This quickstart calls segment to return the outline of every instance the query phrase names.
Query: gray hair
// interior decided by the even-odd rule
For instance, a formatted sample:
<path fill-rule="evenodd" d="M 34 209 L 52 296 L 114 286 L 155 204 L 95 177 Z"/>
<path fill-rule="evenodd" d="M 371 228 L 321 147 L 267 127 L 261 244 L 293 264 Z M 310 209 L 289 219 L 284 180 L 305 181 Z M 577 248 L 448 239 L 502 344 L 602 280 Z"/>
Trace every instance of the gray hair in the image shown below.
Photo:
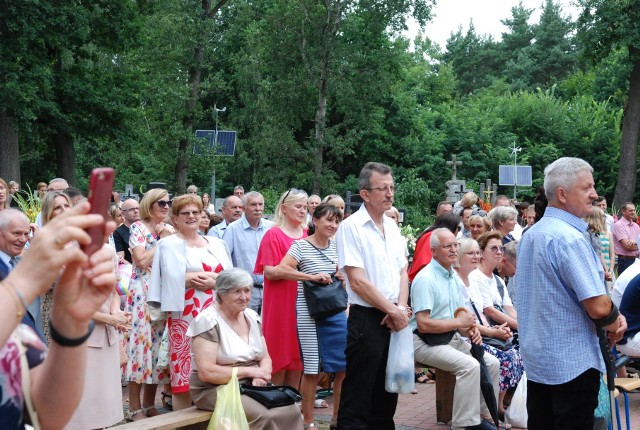
<path fill-rule="evenodd" d="M 55 178 L 49 181 L 49 185 L 53 184 L 58 182 L 66 184 L 68 189 L 68 181 L 66 179 L 62 178 Z"/>
<path fill-rule="evenodd" d="M 243 194 L 242 198 L 241 198 L 243 206 L 247 208 L 247 203 L 248 199 L 252 199 L 260 197 L 264 200 L 263 196 L 260 192 L 256 191 L 250 191 L 250 192 Z"/>
<path fill-rule="evenodd" d="M 431 234 L 430 241 L 430 248 L 436 248 L 440 246 L 440 234 L 445 232 L 452 233 L 450 232 L 452 231 L 447 228 L 438 228 L 434 230 L 433 230 Z"/>
<path fill-rule="evenodd" d="M 458 254 L 456 267 L 459 267 L 460 260 L 463 255 L 470 250 L 474 246 L 480 249 L 479 245 L 478 245 L 477 241 L 469 237 L 465 237 L 463 236 L 457 240 L 459 245 L 458 250 Z"/>
<path fill-rule="evenodd" d="M 490 211 L 488 215 L 492 223 L 494 229 L 499 228 L 501 222 L 503 222 L 511 218 L 517 218 L 518 212 L 515 208 L 511 207 L 503 206 L 496 206 Z"/>
<path fill-rule="evenodd" d="M 197 186 L 192 184 L 193 185 L 191 185 L 187 187 L 187 191 L 188 193 L 192 191 L 198 192 L 196 191 L 198 191 L 198 187 Z"/>
<path fill-rule="evenodd" d="M 517 251 L 518 241 L 516 240 L 517 241 L 512 241 L 507 243 L 504 247 L 505 248 L 503 254 L 504 257 L 514 262 L 516 261 L 517 257 Z"/>
<path fill-rule="evenodd" d="M 391 174 L 393 172 L 389 166 L 382 163 L 374 162 L 368 162 L 362 169 L 359 175 L 358 184 L 359 190 L 369 189 L 371 185 L 371 178 L 373 171 L 383 175 Z"/>
<path fill-rule="evenodd" d="M 544 186 L 545 194 L 549 202 L 556 202 L 556 191 L 560 186 L 568 191 L 572 189 L 578 173 L 585 170 L 591 173 L 593 169 L 591 165 L 585 161 L 579 158 L 567 157 L 562 157 L 548 165 L 544 170 Z"/>
<path fill-rule="evenodd" d="M 216 279 L 215 289 L 216 301 L 220 302 L 220 296 L 228 295 L 230 291 L 235 288 L 252 287 L 253 283 L 253 279 L 249 273 L 243 269 L 239 268 L 232 268 L 221 271 Z"/>
<path fill-rule="evenodd" d="M 17 209 L 13 208 L 8 208 L 0 212 L 0 231 L 4 231 L 8 229 L 11 222 L 15 220 L 20 219 L 28 224 L 30 222 L 28 217 L 21 211 Z"/>
<path fill-rule="evenodd" d="M 244 189 L 242 185 L 237 185 L 234 187 L 234 191 L 239 190 L 243 192 L 244 192 Z"/>

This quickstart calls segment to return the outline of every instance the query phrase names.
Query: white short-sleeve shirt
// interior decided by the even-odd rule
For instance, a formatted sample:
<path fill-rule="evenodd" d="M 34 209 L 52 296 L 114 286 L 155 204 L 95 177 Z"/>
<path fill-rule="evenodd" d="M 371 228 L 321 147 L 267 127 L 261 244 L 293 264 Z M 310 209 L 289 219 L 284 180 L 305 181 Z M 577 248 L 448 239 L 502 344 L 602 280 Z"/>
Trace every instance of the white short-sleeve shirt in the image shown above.
<path fill-rule="evenodd" d="M 502 299 L 499 293 L 495 276 L 488 277 L 478 269 L 476 269 L 469 274 L 469 283 L 478 288 L 482 296 L 481 309 L 477 309 L 479 311 L 488 307 L 492 307 L 496 304 L 502 306 L 513 306 L 506 287 L 501 279 L 499 280 L 502 284 L 504 292 Z"/>
<path fill-rule="evenodd" d="M 387 300 L 397 303 L 400 290 L 401 270 L 408 264 L 405 256 L 406 244 L 398 227 L 392 219 L 385 216 L 383 220 L 384 235 L 380 232 L 363 204 L 360 209 L 340 224 L 336 237 L 339 265 L 340 270 L 344 272 L 344 266 L 364 268 L 367 278 Z M 370 307 L 372 306 L 353 292 L 347 280 L 347 289 L 349 297 L 349 303 Z"/>

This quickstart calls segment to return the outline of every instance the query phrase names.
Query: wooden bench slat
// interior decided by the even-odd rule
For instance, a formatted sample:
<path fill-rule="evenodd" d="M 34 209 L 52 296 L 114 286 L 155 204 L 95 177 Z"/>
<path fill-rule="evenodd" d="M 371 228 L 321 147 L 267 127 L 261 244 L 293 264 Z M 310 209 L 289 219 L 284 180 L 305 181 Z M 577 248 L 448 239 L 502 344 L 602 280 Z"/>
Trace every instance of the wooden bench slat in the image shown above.
<path fill-rule="evenodd" d="M 191 407 L 183 410 L 168 413 L 124 424 L 113 428 L 120 430 L 147 430 L 151 429 L 168 430 L 184 427 L 200 423 L 208 423 L 213 412 L 196 409 L 195 405 Z"/>
<path fill-rule="evenodd" d="M 629 391 L 634 390 L 640 388 L 640 378 L 615 378 L 615 386 L 625 391 Z"/>

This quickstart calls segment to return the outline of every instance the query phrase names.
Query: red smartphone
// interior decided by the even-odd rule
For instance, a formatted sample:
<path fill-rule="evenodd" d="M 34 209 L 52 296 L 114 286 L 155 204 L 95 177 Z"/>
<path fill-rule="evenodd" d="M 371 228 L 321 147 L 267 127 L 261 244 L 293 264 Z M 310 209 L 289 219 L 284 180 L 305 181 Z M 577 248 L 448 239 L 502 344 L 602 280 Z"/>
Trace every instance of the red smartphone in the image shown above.
<path fill-rule="evenodd" d="M 91 213 L 103 216 L 105 222 L 100 225 L 88 228 L 87 231 L 91 238 L 91 242 L 87 245 L 82 245 L 82 250 L 89 256 L 101 248 L 104 243 L 105 225 L 109 208 L 115 173 L 114 168 L 104 167 L 92 169 L 88 193 L 88 200 L 91 205 Z"/>

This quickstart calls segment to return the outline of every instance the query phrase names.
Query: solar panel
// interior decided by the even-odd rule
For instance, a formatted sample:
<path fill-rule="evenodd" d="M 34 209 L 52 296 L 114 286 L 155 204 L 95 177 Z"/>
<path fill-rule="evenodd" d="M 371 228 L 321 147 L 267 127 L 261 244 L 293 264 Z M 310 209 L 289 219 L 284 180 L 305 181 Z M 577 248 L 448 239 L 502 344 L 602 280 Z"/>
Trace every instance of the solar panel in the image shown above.
<path fill-rule="evenodd" d="M 218 131 L 217 136 L 217 144 L 216 151 L 218 155 L 222 155 L 233 156 L 235 152 L 236 138 L 236 131 Z"/>
<path fill-rule="evenodd" d="M 507 185 L 528 186 L 532 186 L 532 166 L 517 166 L 517 177 L 515 177 L 514 172 L 514 165 L 499 165 L 499 185 Z"/>
<path fill-rule="evenodd" d="M 216 148 L 216 155 L 222 155 L 233 156 L 235 153 L 236 138 L 237 134 L 236 131 L 218 131 L 216 140 L 216 130 L 196 130 L 196 137 L 198 140 L 194 145 L 194 154 L 202 154 L 201 146 L 211 149 Z"/>

